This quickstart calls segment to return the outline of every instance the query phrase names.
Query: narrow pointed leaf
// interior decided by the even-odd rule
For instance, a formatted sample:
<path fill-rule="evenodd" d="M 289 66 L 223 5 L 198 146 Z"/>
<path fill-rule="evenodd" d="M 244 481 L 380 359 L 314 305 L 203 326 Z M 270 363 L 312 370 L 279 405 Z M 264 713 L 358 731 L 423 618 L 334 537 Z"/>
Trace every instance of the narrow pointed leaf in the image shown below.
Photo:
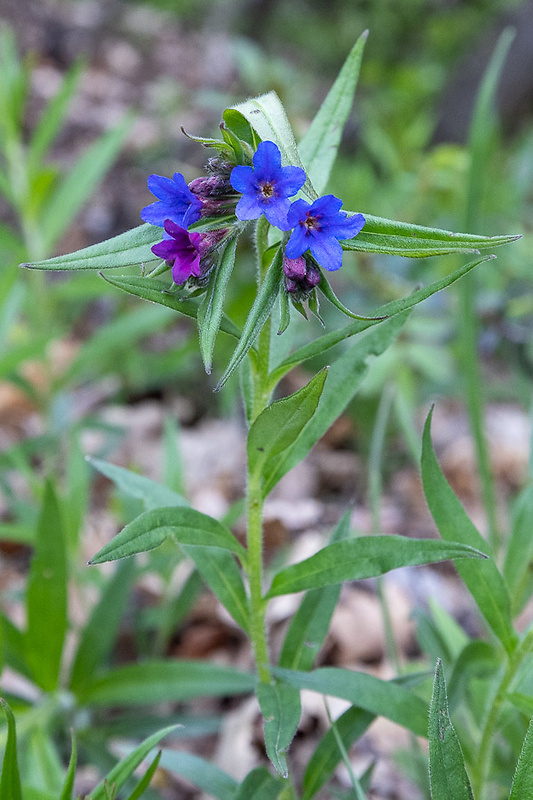
<path fill-rule="evenodd" d="M 97 470 L 115 483 L 120 490 L 131 496 L 143 501 L 148 511 L 165 506 L 188 506 L 187 500 L 170 488 L 124 468 L 99 459 L 87 456 L 86 460 Z"/>
<path fill-rule="evenodd" d="M 210 796 L 222 800 L 234 800 L 238 785 L 236 780 L 214 764 L 198 756 L 189 753 L 166 749 L 162 749 L 160 765 L 168 771 L 185 778 L 200 788 Z"/>
<path fill-rule="evenodd" d="M 365 321 L 379 321 L 387 318 L 385 316 L 377 317 L 360 315 L 353 312 L 344 305 L 335 294 L 325 275 L 322 272 L 320 282 L 318 286 L 320 290 L 328 300 L 331 303 L 345 315 L 353 319 Z"/>
<path fill-rule="evenodd" d="M 75 693 L 82 687 L 91 682 L 98 670 L 106 666 L 116 640 L 121 620 L 125 611 L 130 590 L 136 574 L 135 563 L 132 559 L 119 564 L 115 573 L 108 582 L 81 633 L 72 668 L 69 688 Z"/>
<path fill-rule="evenodd" d="M 223 310 L 228 283 L 234 267 L 237 240 L 235 236 L 226 246 L 219 260 L 214 266 L 205 296 L 199 306 L 197 318 L 200 332 L 200 349 L 206 372 L 211 373 L 213 352 L 216 338 L 222 322 Z"/>
<path fill-rule="evenodd" d="M 520 237 L 478 237 L 476 243 L 465 242 L 458 238 L 453 238 L 448 241 L 405 236 L 398 236 L 390 234 L 373 234 L 366 232 L 366 226 L 360 234 L 355 238 L 342 241 L 341 246 L 346 250 L 377 253 L 387 255 L 394 255 L 412 258 L 424 258 L 445 255 L 455 253 L 479 253 L 481 249 L 490 249 L 510 242 Z"/>
<path fill-rule="evenodd" d="M 232 555 L 228 552 L 221 549 L 191 546 L 185 546 L 184 550 L 194 561 L 199 572 L 206 583 L 222 604 L 234 619 L 245 631 L 249 631 L 249 609 L 248 600 L 241 573 Z"/>
<path fill-rule="evenodd" d="M 331 366 L 317 410 L 291 447 L 286 449 L 278 458 L 273 470 L 264 476 L 264 495 L 266 496 L 283 476 L 308 454 L 310 450 L 344 410 L 356 393 L 368 371 L 368 361 L 371 356 L 381 354 L 394 340 L 407 318 L 406 313 L 386 321 L 358 341 L 352 343 L 347 349 Z"/>
<path fill-rule="evenodd" d="M 68 768 L 64 783 L 59 800 L 72 800 L 74 788 L 74 783 L 76 774 L 77 760 L 77 747 L 76 740 L 73 730 L 71 733 L 71 754 Z"/>
<path fill-rule="evenodd" d="M 251 474 L 263 474 L 267 476 L 276 470 L 280 455 L 292 445 L 313 416 L 319 403 L 327 376 L 327 370 L 322 370 L 305 386 L 293 394 L 269 405 L 254 422 L 249 432 L 247 443 L 248 463 Z"/>
<path fill-rule="evenodd" d="M 164 285 L 155 278 L 139 277 L 111 277 L 107 276 L 102 276 L 108 283 L 133 295 L 149 301 L 169 308 L 193 319 L 197 319 L 200 301 L 196 298 L 182 299 L 177 295 L 166 290 Z M 220 330 L 235 338 L 240 338 L 241 333 L 237 326 L 223 313 L 220 323 Z"/>
<path fill-rule="evenodd" d="M 88 795 L 87 800 L 106 800 L 106 785 L 114 785 L 117 792 L 155 746 L 166 736 L 173 732 L 177 726 L 172 725 L 161 730 L 149 737 L 124 758 L 111 770 L 103 781 Z"/>
<path fill-rule="evenodd" d="M 216 389 L 220 389 L 243 360 L 254 343 L 269 316 L 278 295 L 282 274 L 283 249 L 280 247 L 274 258 L 257 295 L 244 326 L 240 339 L 223 376 Z"/>
<path fill-rule="evenodd" d="M 257 695 L 264 720 L 264 736 L 267 753 L 276 771 L 284 778 L 288 778 L 288 768 L 286 755 L 298 727 L 301 715 L 300 691 L 285 683 L 277 681 L 271 684 L 261 683 L 257 685 Z"/>
<path fill-rule="evenodd" d="M 254 689 L 256 680 L 255 675 L 201 661 L 184 660 L 154 660 L 118 667 L 94 679 L 80 694 L 80 703 L 98 706 L 110 706 L 147 705 L 160 702 L 178 702 L 204 696 L 230 696 L 249 692 Z"/>
<path fill-rule="evenodd" d="M 490 548 L 469 518 L 443 475 L 433 450 L 430 431 L 432 411 L 426 421 L 423 437 L 422 462 L 422 477 L 424 490 L 429 508 L 441 536 L 445 541 L 462 543 L 491 554 Z M 481 562 L 459 562 L 456 567 L 478 606 L 486 621 L 508 652 L 512 651 L 518 638 L 512 626 L 510 599 L 506 584 L 493 559 L 490 558 Z"/>
<path fill-rule="evenodd" d="M 365 218 L 365 225 L 364 230 L 365 234 L 376 234 L 399 237 L 404 237 L 429 241 L 438 241 L 445 244 L 459 244 L 475 249 L 487 249 L 506 244 L 521 238 L 520 234 L 509 235 L 485 236 L 470 233 L 454 232 L 442 229 L 428 227 L 377 217 L 362 211 Z M 355 213 L 347 211 L 348 214 Z"/>
<path fill-rule="evenodd" d="M 57 240 L 66 230 L 90 197 L 117 157 L 131 128 L 131 118 L 128 114 L 119 125 L 107 132 L 85 151 L 65 175 L 43 210 L 41 227 L 46 251 L 50 251 Z"/>
<path fill-rule="evenodd" d="M 343 669 L 326 667 L 309 672 L 294 671 L 281 668 L 272 668 L 273 673 L 281 679 L 300 689 L 306 689 L 324 694 L 342 698 L 373 714 L 383 716 L 405 727 L 420 736 L 426 736 L 428 706 L 421 698 L 397 683 L 384 681 L 366 673 Z"/>
<path fill-rule="evenodd" d="M 159 751 L 148 768 L 135 789 L 126 800 L 139 800 L 142 796 L 148 787 L 161 759 L 161 751 Z"/>
<path fill-rule="evenodd" d="M 290 566 L 281 571 L 274 577 L 268 597 L 331 585 L 350 580 L 359 580 L 372 577 L 376 577 L 396 568 L 437 562 L 450 559 L 471 558 L 485 558 L 484 554 L 467 545 L 424 539 L 414 539 L 402 536 L 385 535 L 383 536 L 364 536 L 331 544 L 304 561 Z"/>
<path fill-rule="evenodd" d="M 103 270 L 142 264 L 161 260 L 151 252 L 151 246 L 162 239 L 161 228 L 146 223 L 105 241 L 68 254 L 41 261 L 22 264 L 21 266 L 34 269 L 55 270 L 77 270 L 82 269 Z"/>
<path fill-rule="evenodd" d="M 462 750 L 449 715 L 446 688 L 442 667 L 442 662 L 438 659 L 436 668 L 432 699 L 429 714 L 429 769 L 432 800 L 474 800 L 472 789 L 466 772 Z"/>
<path fill-rule="evenodd" d="M 232 117 L 236 112 L 242 116 L 257 133 L 261 141 L 272 141 L 279 147 L 283 165 L 290 165 L 304 168 L 302 163 L 293 132 L 282 104 L 277 94 L 273 91 L 234 106 L 223 114 L 228 127 L 232 127 Z M 318 195 L 308 177 L 301 191 L 311 200 L 317 199 Z"/>
<path fill-rule="evenodd" d="M 7 737 L 0 778 L 0 797 L 12 800 L 23 800 L 20 779 L 17 756 L 17 748 L 15 720 L 11 710 L 6 701 L 0 698 L 0 703 L 6 715 L 8 728 Z"/>
<path fill-rule="evenodd" d="M 236 794 L 233 800 L 276 800 L 278 797 L 283 787 L 282 783 L 268 772 L 264 767 L 257 767 L 249 773 L 240 785 Z"/>
<path fill-rule="evenodd" d="M 348 56 L 337 78 L 297 148 L 310 180 L 319 194 L 325 189 L 340 143 L 343 129 L 352 108 L 354 93 L 357 85 L 362 57 L 369 31 L 365 31 L 358 39 Z"/>
<path fill-rule="evenodd" d="M 512 524 L 511 537 L 506 550 L 506 556 L 503 568 L 503 574 L 507 582 L 512 600 L 512 610 L 516 615 L 521 610 L 529 595 L 531 574 L 530 565 L 533 558 L 533 538 L 531 534 L 531 520 L 533 516 L 533 486 L 528 486 L 517 500 Z"/>
<path fill-rule="evenodd" d="M 311 669 L 327 634 L 332 615 L 337 604 L 341 589 L 341 584 L 308 591 L 302 600 L 298 609 L 294 615 L 285 636 L 279 660 L 279 666 L 297 670 L 306 670 Z M 350 528 L 350 511 L 346 511 L 340 520 L 331 537 L 331 543 L 344 540 L 349 536 Z"/>
<path fill-rule="evenodd" d="M 338 330 L 330 332 L 301 347 L 282 362 L 272 373 L 272 379 L 278 381 L 295 366 L 326 351 L 339 343 L 372 327 L 383 324 L 383 319 L 396 316 L 410 309 L 439 291 L 447 287 L 468 273 L 475 267 L 485 261 L 493 260 L 496 256 L 490 255 L 465 264 L 446 277 L 414 292 L 407 297 L 386 304 L 376 309 L 373 314 L 374 319 L 356 321 Z"/>
<path fill-rule="evenodd" d="M 94 565 L 127 557 L 154 549 L 170 538 L 181 544 L 220 548 L 232 551 L 245 559 L 246 555 L 243 547 L 226 527 L 216 520 L 191 508 L 174 506 L 146 511 L 126 526 L 90 560 L 90 564 Z"/>
<path fill-rule="evenodd" d="M 524 800 L 533 796 L 533 719 L 529 725 L 515 772 L 509 800 Z"/>
<path fill-rule="evenodd" d="M 67 625 L 67 571 L 65 545 L 61 514 L 58 500 L 51 483 L 46 482 L 36 537 L 34 555 L 31 563 L 27 591 L 27 605 L 28 625 L 25 640 L 26 658 L 37 684 L 46 691 L 52 691 L 57 688 L 60 670 L 63 646 Z"/>

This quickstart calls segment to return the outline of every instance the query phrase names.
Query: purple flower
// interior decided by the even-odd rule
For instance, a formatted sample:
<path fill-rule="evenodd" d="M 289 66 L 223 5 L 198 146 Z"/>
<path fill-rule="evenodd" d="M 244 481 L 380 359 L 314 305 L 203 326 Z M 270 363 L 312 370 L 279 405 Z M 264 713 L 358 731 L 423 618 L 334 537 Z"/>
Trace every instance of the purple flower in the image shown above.
<path fill-rule="evenodd" d="M 362 214 L 356 214 L 350 217 L 340 210 L 343 202 L 333 195 L 326 195 L 319 198 L 310 204 L 301 199 L 292 204 L 288 213 L 288 222 L 290 227 L 294 229 L 286 246 L 285 253 L 289 259 L 296 259 L 309 249 L 314 257 L 326 270 L 333 271 L 339 269 L 342 265 L 342 248 L 338 240 L 355 237 L 361 230 L 365 224 L 365 220 Z"/>
<path fill-rule="evenodd" d="M 287 223 L 287 216 L 290 206 L 290 197 L 296 194 L 305 182 L 306 177 L 304 169 L 293 166 L 281 167 L 281 153 L 276 144 L 270 141 L 264 141 L 259 144 L 253 158 L 253 166 L 236 166 L 231 172 L 230 181 L 233 188 L 242 194 L 236 208 L 236 217 L 241 220 L 257 219 L 263 214 L 272 225 L 282 230 L 289 230 L 292 226 Z"/>
<path fill-rule="evenodd" d="M 316 286 L 320 283 L 321 275 L 319 270 L 314 263 L 308 263 L 305 258 L 301 256 L 295 259 L 290 259 L 285 256 L 283 260 L 283 270 L 285 277 L 285 288 L 288 293 L 299 299 L 305 299 Z"/>
<path fill-rule="evenodd" d="M 202 241 L 202 234 L 194 232 L 189 232 L 168 218 L 164 222 L 164 229 L 167 235 L 163 241 L 152 246 L 152 252 L 172 265 L 172 277 L 175 284 L 181 285 L 191 276 L 199 277 L 201 273 L 200 259 L 203 254 Z"/>
<path fill-rule="evenodd" d="M 200 218 L 203 205 L 202 200 L 189 189 L 182 174 L 176 172 L 172 179 L 154 174 L 148 178 L 148 188 L 159 199 L 141 210 L 141 218 L 145 221 L 158 226 L 163 227 L 166 220 L 171 220 L 177 225 L 186 228 Z"/>

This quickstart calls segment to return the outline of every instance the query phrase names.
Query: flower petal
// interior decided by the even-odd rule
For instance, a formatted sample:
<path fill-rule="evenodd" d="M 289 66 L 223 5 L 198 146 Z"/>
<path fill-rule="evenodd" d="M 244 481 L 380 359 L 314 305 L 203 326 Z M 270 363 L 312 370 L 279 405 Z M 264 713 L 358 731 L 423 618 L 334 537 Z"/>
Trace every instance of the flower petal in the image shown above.
<path fill-rule="evenodd" d="M 240 199 L 236 207 L 235 214 L 239 220 L 247 220 L 256 219 L 260 217 L 264 210 L 261 203 L 257 199 L 256 195 L 244 194 Z"/>
<path fill-rule="evenodd" d="M 287 222 L 287 215 L 290 206 L 290 202 L 288 198 L 276 198 L 275 202 L 267 202 L 263 204 L 263 212 L 269 223 L 283 231 L 290 230 L 292 226 Z"/>
<path fill-rule="evenodd" d="M 322 267 L 329 271 L 334 271 L 339 269 L 342 265 L 343 250 L 336 238 L 324 236 L 316 236 L 311 239 L 310 248 L 312 254 Z"/>
<path fill-rule="evenodd" d="M 230 182 L 232 187 L 237 191 L 244 193 L 253 188 L 255 184 L 254 169 L 250 166 L 235 166 L 230 175 Z"/>
<path fill-rule="evenodd" d="M 297 193 L 306 181 L 306 174 L 304 170 L 298 167 L 290 166 L 280 168 L 280 176 L 276 182 L 276 188 L 279 194 L 285 197 L 290 197 Z"/>
<path fill-rule="evenodd" d="M 289 224 L 293 227 L 297 225 L 301 220 L 305 220 L 306 215 L 308 210 L 311 209 L 311 205 L 304 200 L 300 199 L 293 202 L 291 206 L 288 213 L 288 220 Z"/>
<path fill-rule="evenodd" d="M 338 239 L 347 239 L 355 237 L 361 231 L 365 224 L 365 217 L 361 214 L 356 214 L 349 217 L 344 217 L 338 221 L 328 222 L 326 225 L 328 234 L 333 236 Z"/>
<path fill-rule="evenodd" d="M 297 226 L 293 231 L 287 243 L 285 250 L 286 256 L 291 259 L 295 259 L 302 255 L 305 251 L 309 249 L 311 237 L 307 235 L 303 226 Z"/>
<path fill-rule="evenodd" d="M 256 180 L 272 180 L 277 178 L 276 174 L 281 170 L 281 154 L 279 149 L 275 143 L 269 140 L 260 142 L 254 155 L 253 160 Z"/>

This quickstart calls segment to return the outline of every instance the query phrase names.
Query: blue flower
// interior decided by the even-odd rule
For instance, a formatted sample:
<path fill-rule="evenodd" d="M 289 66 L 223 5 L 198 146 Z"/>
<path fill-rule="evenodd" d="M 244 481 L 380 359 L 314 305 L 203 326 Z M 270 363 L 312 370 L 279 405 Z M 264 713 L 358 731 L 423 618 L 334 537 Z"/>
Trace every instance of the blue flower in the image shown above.
<path fill-rule="evenodd" d="M 253 158 L 253 166 L 237 166 L 231 171 L 230 182 L 233 188 L 242 194 L 236 208 L 236 217 L 241 220 L 258 219 L 263 213 L 270 224 L 282 230 L 289 230 L 291 226 L 287 223 L 287 216 L 290 206 L 290 197 L 296 194 L 305 182 L 306 177 L 304 169 L 293 166 L 281 167 L 281 153 L 276 144 L 270 141 L 264 141 L 259 144 Z"/>
<path fill-rule="evenodd" d="M 294 229 L 286 246 L 285 255 L 290 259 L 295 259 L 302 255 L 305 251 L 310 250 L 313 256 L 319 264 L 329 271 L 338 270 L 342 265 L 342 248 L 338 240 L 355 237 L 361 230 L 366 222 L 363 214 L 358 214 L 348 217 L 345 213 L 340 211 L 343 202 L 333 195 L 326 195 L 319 198 L 310 204 L 301 199 L 293 203 L 288 213 L 288 219 L 289 227 Z"/>
<path fill-rule="evenodd" d="M 202 200 L 189 189 L 182 174 L 175 172 L 173 179 L 153 174 L 148 179 L 148 188 L 159 199 L 141 210 L 141 218 L 145 221 L 157 226 L 164 227 L 165 220 L 169 219 L 177 225 L 186 228 L 200 218 L 203 205 Z"/>

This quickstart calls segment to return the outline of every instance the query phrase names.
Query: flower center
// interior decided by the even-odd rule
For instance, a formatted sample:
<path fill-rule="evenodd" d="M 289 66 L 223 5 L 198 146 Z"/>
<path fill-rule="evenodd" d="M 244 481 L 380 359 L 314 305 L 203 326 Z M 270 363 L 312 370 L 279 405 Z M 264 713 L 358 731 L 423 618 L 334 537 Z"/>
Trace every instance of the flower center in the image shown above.
<path fill-rule="evenodd" d="M 320 230 L 321 227 L 319 221 L 320 215 L 313 216 L 307 211 L 305 219 L 300 221 L 300 225 L 301 225 L 306 229 L 305 232 L 307 236 L 314 230 Z"/>
<path fill-rule="evenodd" d="M 275 196 L 275 192 L 274 185 L 269 182 L 263 182 L 259 187 L 262 197 L 266 200 L 270 199 Z"/>

